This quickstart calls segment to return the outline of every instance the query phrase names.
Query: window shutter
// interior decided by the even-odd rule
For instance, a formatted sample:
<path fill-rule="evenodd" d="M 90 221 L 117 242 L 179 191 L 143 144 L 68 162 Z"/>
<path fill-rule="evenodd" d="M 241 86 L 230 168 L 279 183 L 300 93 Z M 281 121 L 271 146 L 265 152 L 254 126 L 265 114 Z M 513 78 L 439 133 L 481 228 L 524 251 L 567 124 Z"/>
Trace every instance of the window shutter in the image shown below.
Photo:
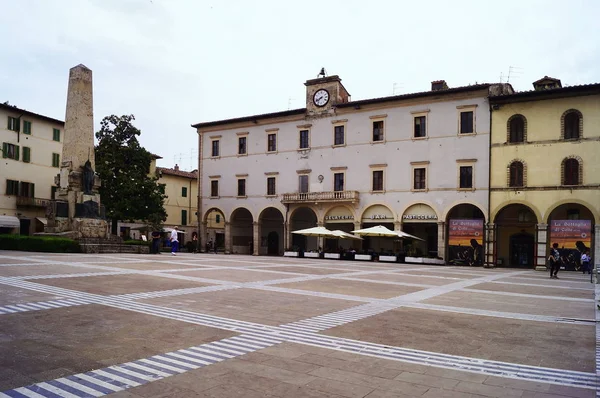
<path fill-rule="evenodd" d="M 8 150 L 7 145 L 8 147 L 7 143 L 3 143 L 2 150 L 2 156 L 3 158 L 7 158 L 7 152 Z"/>
<path fill-rule="evenodd" d="M 14 159 L 18 161 L 19 159 L 19 148 L 20 148 L 19 146 L 15 146 L 15 157 Z"/>
<path fill-rule="evenodd" d="M 32 198 L 35 197 L 35 185 L 36 184 L 32 183 L 29 185 L 31 186 L 31 190 L 30 195 Z"/>

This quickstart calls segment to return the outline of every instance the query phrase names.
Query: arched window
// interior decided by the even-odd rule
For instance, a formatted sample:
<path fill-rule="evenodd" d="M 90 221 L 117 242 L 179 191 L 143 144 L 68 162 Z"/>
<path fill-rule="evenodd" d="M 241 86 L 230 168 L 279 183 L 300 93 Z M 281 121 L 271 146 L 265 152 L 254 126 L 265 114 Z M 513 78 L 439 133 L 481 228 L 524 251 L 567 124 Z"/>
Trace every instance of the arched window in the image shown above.
<path fill-rule="evenodd" d="M 564 160 L 563 165 L 563 185 L 580 185 L 580 163 L 577 159 L 573 158 L 569 158 Z"/>
<path fill-rule="evenodd" d="M 525 118 L 521 115 L 515 115 L 510 118 L 509 123 L 509 143 L 519 143 L 524 142 L 525 138 Z"/>
<path fill-rule="evenodd" d="M 522 162 L 518 161 L 515 161 L 510 164 L 509 171 L 509 187 L 524 187 L 524 167 Z"/>
<path fill-rule="evenodd" d="M 581 112 L 574 109 L 566 111 L 563 115 L 562 119 L 563 125 L 563 139 L 577 139 L 581 138 L 582 132 L 582 124 L 583 120 Z"/>

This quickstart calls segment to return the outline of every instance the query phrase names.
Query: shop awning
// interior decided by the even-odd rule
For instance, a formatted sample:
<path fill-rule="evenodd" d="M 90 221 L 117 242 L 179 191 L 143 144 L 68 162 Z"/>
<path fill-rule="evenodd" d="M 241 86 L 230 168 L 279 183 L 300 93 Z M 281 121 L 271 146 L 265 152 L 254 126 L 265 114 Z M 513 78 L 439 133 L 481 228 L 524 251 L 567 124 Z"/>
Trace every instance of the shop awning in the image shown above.
<path fill-rule="evenodd" d="M 36 217 L 37 220 L 41 222 L 44 226 L 47 225 L 47 218 L 40 217 Z"/>
<path fill-rule="evenodd" d="M 20 226 L 20 222 L 18 218 L 14 216 L 10 216 L 0 215 L 0 227 L 7 228 L 19 228 Z"/>

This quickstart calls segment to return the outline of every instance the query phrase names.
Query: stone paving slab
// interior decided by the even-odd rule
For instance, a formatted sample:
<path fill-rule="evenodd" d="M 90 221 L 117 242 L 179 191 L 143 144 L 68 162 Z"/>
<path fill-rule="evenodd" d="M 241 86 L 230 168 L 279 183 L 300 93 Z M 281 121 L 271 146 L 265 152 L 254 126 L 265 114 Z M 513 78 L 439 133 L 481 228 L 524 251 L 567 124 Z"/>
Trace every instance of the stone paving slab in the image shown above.
<path fill-rule="evenodd" d="M 594 299 L 594 294 L 593 290 L 558 289 L 553 287 L 516 285 L 492 283 L 483 283 L 468 287 L 472 289 L 503 292 L 507 292 L 524 294 L 535 295 L 563 297 L 575 298 Z"/>
<path fill-rule="evenodd" d="M 113 267 L 121 268 L 125 270 L 142 270 L 140 271 L 149 270 L 170 270 L 186 268 L 195 269 L 200 269 L 206 266 L 186 263 L 176 263 L 154 262 L 122 262 L 114 261 L 109 264 L 102 264 Z"/>
<path fill-rule="evenodd" d="M 408 286 L 377 284 L 379 283 L 364 281 L 366 282 L 343 280 L 328 278 L 330 279 L 291 283 L 284 283 L 276 285 L 280 287 L 328 293 L 332 293 L 350 295 L 364 297 L 385 299 L 394 297 L 423 290 L 422 288 Z"/>
<path fill-rule="evenodd" d="M 430 271 L 407 271 L 402 274 L 409 275 L 414 275 L 424 277 L 428 280 L 430 278 L 436 277 L 441 278 L 449 278 L 464 279 L 462 280 L 469 279 L 474 279 L 479 277 L 486 276 L 484 274 L 480 275 L 475 275 L 471 273 L 467 274 L 463 273 L 449 272 L 444 272 L 443 268 L 440 268 L 440 270 Z"/>
<path fill-rule="evenodd" d="M 320 275 L 324 275 L 337 274 L 349 272 L 346 268 L 342 269 L 331 267 L 324 268 L 308 267 L 302 267 L 298 266 L 298 267 L 291 266 L 289 267 L 278 267 L 274 268 L 270 267 L 269 270 L 274 271 L 286 272 L 303 274 Z"/>
<path fill-rule="evenodd" d="M 0 370 L 7 373 L 0 373 L 0 391 L 29 384 L 33 381 L 43 381 L 120 363 L 186 347 L 193 344 L 200 344 L 233 336 L 235 333 L 207 327 L 194 325 L 138 313 L 96 305 L 85 305 L 75 307 L 25 313 L 4 315 L 0 319 L 2 327 L 0 333 Z"/>
<path fill-rule="evenodd" d="M 4 285 L 0 283 L 0 306 L 15 304 L 20 304 L 41 301 L 54 300 L 65 297 L 33 291 L 5 285 Z"/>
<path fill-rule="evenodd" d="M 210 286 L 209 284 L 193 281 L 170 279 L 158 276 L 125 274 L 123 275 L 95 276 L 52 279 L 46 279 L 35 281 L 42 284 L 95 294 L 106 295 L 133 293 L 163 290 Z"/>
<path fill-rule="evenodd" d="M 376 282 L 379 281 L 389 282 L 412 283 L 417 283 L 435 286 L 440 286 L 456 282 L 456 280 L 436 278 L 424 278 L 420 275 L 408 275 L 405 273 L 398 273 L 396 274 L 389 273 L 385 274 L 371 274 L 354 276 L 353 278 Z"/>
<path fill-rule="evenodd" d="M 415 309 L 401 308 L 325 331 L 327 335 L 367 341 L 382 344 L 477 358 L 537 366 L 591 372 L 595 372 L 595 330 L 593 326 L 586 326 L 529 321 L 451 313 Z"/>
<path fill-rule="evenodd" d="M 271 267 L 263 271 L 241 270 L 232 271 L 227 269 L 219 270 L 200 270 L 171 272 L 172 274 L 218 280 L 243 283 L 290 278 L 296 277 L 298 275 L 289 275 L 273 272 L 267 272 L 273 270 Z"/>
<path fill-rule="evenodd" d="M 585 281 L 583 277 L 582 280 L 569 280 L 563 279 L 555 280 L 545 276 L 546 277 L 540 278 L 521 278 L 513 277 L 498 279 L 497 282 L 506 282 L 522 284 L 533 284 L 538 285 L 544 287 L 553 287 L 561 289 L 570 288 L 578 289 L 582 289 L 590 291 L 593 291 L 593 285 L 589 281 L 589 275 Z"/>
<path fill-rule="evenodd" d="M 277 325 L 289 323 L 319 315 L 356 306 L 356 302 L 334 299 L 248 289 L 234 289 L 225 291 L 190 294 L 183 296 L 168 297 L 140 300 L 139 302 L 213 315 L 269 325 Z"/>
<path fill-rule="evenodd" d="M 91 267 L 79 267 L 66 265 L 44 264 L 39 265 L 15 266 L 6 266 L 0 267 L 0 277 L 32 276 L 41 275 L 77 274 L 96 272 L 105 272 L 105 270 Z"/>
<path fill-rule="evenodd" d="M 568 301 L 563 300 L 559 297 L 554 299 L 544 298 L 536 298 L 511 296 L 491 294 L 466 292 L 451 292 L 434 298 L 422 301 L 422 303 L 428 304 L 454 306 L 466 308 L 473 308 L 492 311 L 499 311 L 529 314 L 593 320 L 595 316 L 595 310 L 590 302 Z"/>

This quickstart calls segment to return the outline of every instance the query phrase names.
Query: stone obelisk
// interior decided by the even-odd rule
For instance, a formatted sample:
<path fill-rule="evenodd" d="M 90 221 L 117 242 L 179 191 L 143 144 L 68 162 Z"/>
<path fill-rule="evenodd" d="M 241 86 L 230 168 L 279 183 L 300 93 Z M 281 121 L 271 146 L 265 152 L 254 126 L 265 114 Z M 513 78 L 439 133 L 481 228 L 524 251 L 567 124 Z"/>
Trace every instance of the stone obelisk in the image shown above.
<path fill-rule="evenodd" d="M 100 179 L 94 172 L 95 165 L 94 146 L 92 70 L 81 64 L 70 69 L 69 76 L 62 154 L 59 174 L 55 179 L 55 184 L 58 185 L 57 196 L 47 208 L 47 223 L 46 232 L 66 235 L 76 238 L 106 238 L 108 234 L 108 226 L 106 221 L 102 219 L 101 214 L 100 196 L 98 192 L 100 185 Z"/>

